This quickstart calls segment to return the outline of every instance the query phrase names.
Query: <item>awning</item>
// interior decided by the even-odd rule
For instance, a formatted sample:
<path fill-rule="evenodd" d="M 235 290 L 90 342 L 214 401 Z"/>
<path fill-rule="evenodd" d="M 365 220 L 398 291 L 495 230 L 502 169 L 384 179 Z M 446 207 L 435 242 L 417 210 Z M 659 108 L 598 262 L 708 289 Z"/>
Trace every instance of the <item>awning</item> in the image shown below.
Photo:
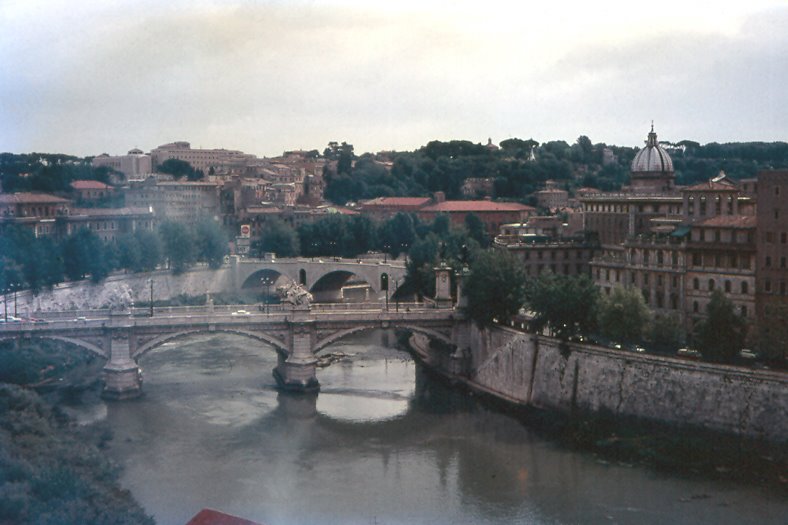
<path fill-rule="evenodd" d="M 689 234 L 690 230 L 690 226 L 681 226 L 677 228 L 670 234 L 673 237 L 682 238 L 680 237 L 685 237 Z"/>

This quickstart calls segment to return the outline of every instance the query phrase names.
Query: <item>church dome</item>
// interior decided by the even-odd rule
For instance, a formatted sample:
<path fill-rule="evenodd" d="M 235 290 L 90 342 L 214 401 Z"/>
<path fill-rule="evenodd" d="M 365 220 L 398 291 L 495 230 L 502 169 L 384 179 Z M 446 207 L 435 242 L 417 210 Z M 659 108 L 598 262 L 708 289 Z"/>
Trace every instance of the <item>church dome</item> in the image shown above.
<path fill-rule="evenodd" d="M 672 173 L 674 170 L 671 158 L 665 150 L 658 145 L 657 136 L 653 129 L 653 124 L 651 130 L 648 135 L 647 146 L 637 153 L 631 164 L 631 173 Z"/>

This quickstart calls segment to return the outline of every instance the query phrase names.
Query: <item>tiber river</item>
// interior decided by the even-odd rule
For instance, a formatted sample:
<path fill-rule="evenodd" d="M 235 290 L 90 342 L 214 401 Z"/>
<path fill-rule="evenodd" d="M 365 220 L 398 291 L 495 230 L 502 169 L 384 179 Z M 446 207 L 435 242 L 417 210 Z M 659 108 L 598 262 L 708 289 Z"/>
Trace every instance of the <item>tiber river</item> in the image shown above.
<path fill-rule="evenodd" d="M 72 410 L 84 421 L 106 419 L 115 433 L 108 452 L 124 469 L 121 481 L 160 524 L 183 524 L 205 506 L 271 525 L 302 524 L 571 524 L 575 523 L 666 524 L 785 524 L 788 520 L 788 502 L 755 489 L 718 482 L 691 480 L 642 468 L 608 463 L 588 454 L 570 451 L 535 435 L 523 424 L 429 378 L 408 354 L 394 349 L 394 333 L 374 332 L 349 338 L 327 350 L 351 356 L 318 371 L 321 393 L 316 397 L 279 395 L 271 371 L 277 361 L 274 351 L 239 336 L 209 335 L 168 344 L 141 359 L 145 372 L 144 398 L 132 401 L 107 403 L 87 400 Z"/>

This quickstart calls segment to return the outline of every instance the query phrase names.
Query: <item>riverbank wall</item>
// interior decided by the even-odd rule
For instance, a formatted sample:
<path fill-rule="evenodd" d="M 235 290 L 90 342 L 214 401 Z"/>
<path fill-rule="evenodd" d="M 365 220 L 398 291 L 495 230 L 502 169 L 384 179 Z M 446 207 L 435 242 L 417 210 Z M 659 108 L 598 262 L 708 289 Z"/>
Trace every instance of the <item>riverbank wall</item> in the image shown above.
<path fill-rule="evenodd" d="M 502 327 L 482 331 L 473 326 L 468 329 L 467 348 L 461 348 L 463 364 L 458 366 L 455 359 L 448 358 L 445 348 L 430 344 L 424 336 L 415 335 L 410 338 L 412 348 L 429 367 L 471 388 L 517 405 L 564 412 L 601 412 L 687 426 L 699 427 L 776 442 L 788 441 L 788 373 L 698 362 L 668 357 L 619 351 L 586 344 L 570 343 L 562 345 L 558 340 Z"/>
<path fill-rule="evenodd" d="M 100 309 L 108 307 L 121 290 L 129 290 L 135 302 L 149 302 L 152 293 L 153 301 L 173 298 L 184 293 L 191 296 L 209 293 L 218 293 L 233 289 L 232 268 L 226 265 L 218 269 L 211 269 L 207 265 L 196 267 L 177 275 L 168 270 L 162 270 L 146 273 L 135 274 L 116 273 L 97 284 L 86 281 L 67 282 L 59 284 L 49 291 L 45 290 L 36 295 L 28 291 L 18 293 L 16 298 L 18 315 L 26 317 L 35 317 L 35 312 Z M 13 313 L 13 298 L 9 295 L 9 311 Z"/>

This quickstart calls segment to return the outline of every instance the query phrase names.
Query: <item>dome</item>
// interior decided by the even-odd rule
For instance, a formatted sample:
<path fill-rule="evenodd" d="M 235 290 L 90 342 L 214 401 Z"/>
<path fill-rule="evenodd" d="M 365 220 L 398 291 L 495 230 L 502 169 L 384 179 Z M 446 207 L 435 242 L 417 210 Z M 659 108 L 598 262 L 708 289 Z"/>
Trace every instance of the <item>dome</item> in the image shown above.
<path fill-rule="evenodd" d="M 665 150 L 658 145 L 657 136 L 653 129 L 653 124 L 651 131 L 648 135 L 647 146 L 637 153 L 631 165 L 631 173 L 672 173 L 674 170 L 671 158 Z"/>

